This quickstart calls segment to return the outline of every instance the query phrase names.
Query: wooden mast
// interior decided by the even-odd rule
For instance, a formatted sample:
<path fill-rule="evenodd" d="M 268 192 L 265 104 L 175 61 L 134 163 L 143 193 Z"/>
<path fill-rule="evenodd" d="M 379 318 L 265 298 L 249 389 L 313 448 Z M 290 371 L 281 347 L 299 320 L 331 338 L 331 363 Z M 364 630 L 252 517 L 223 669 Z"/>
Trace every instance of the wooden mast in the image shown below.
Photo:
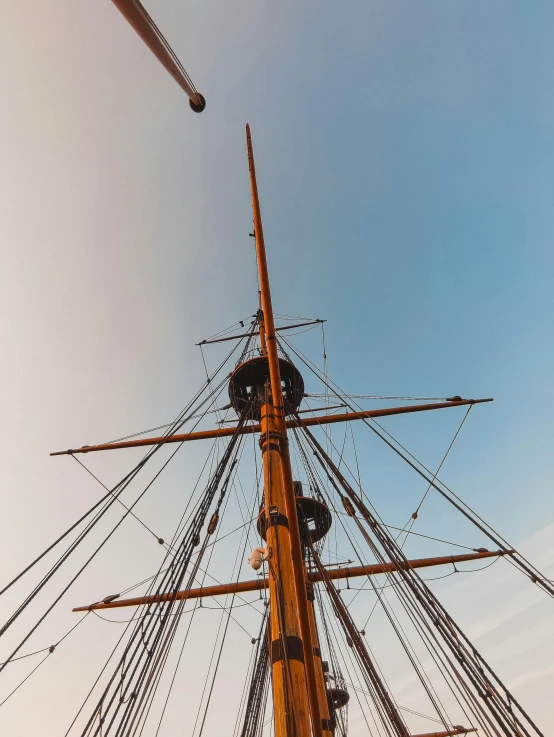
<path fill-rule="evenodd" d="M 493 401 L 489 399 L 466 400 L 456 396 L 439 403 L 321 416 L 305 419 L 291 418 L 291 402 L 285 407 L 284 391 L 289 391 L 286 367 L 293 365 L 279 358 L 276 333 L 279 328 L 275 328 L 250 129 L 247 124 L 246 131 L 258 272 L 260 284 L 258 322 L 261 358 L 251 359 L 262 363 L 265 373 L 260 380 L 246 383 L 249 395 L 259 400 L 255 411 L 246 418 L 262 422 L 241 427 L 206 431 L 90 446 L 50 454 L 62 455 L 145 445 L 161 445 L 165 443 L 259 432 L 263 463 L 265 506 L 261 515 L 267 546 L 268 577 L 264 579 L 117 601 L 119 595 L 108 596 L 101 602 L 72 610 L 79 611 L 140 605 L 269 588 L 270 610 L 269 624 L 275 737 L 333 737 L 335 721 L 334 712 L 346 703 L 333 702 L 333 694 L 342 689 L 327 689 L 314 609 L 314 582 L 437 565 L 449 562 L 512 554 L 513 550 L 486 551 L 478 548 L 475 554 L 363 566 L 326 573 L 320 565 L 319 573 L 307 573 L 296 504 L 313 501 L 300 496 L 297 502 L 286 429 L 453 407 Z M 415 735 L 411 737 L 445 737 L 477 731 L 455 726 L 445 731 Z M 256 333 L 250 333 L 204 342 L 217 342 L 251 336 Z M 408 735 L 404 723 L 398 714 L 397 732 Z M 140 4 L 137 0 L 113 0 L 115 4 L 128 2 Z M 359 635 L 352 622 L 352 638 Z M 234 375 L 251 361 L 239 365 Z M 284 389 L 282 381 L 280 361 L 283 365 Z"/>
<path fill-rule="evenodd" d="M 250 130 L 247 124 L 246 131 L 257 261 L 260 286 L 261 309 L 263 314 L 261 340 L 265 339 L 270 379 L 266 400 L 261 409 L 261 445 L 263 454 L 265 507 L 267 518 L 267 537 L 269 556 L 269 578 L 271 629 L 271 653 L 276 737 L 323 737 L 308 607 L 305 570 L 297 514 L 292 472 L 285 421 L 285 413 L 270 287 Z"/>

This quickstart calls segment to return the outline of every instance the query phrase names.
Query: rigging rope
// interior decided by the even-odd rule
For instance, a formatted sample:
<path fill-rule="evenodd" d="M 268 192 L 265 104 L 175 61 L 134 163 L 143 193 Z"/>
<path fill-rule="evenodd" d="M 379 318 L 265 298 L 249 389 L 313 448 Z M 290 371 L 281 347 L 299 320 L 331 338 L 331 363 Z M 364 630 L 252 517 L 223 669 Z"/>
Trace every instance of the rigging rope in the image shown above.
<path fill-rule="evenodd" d="M 202 553 L 198 555 L 188 579 L 188 589 L 192 584 L 210 536 L 215 531 L 221 506 L 225 498 L 230 478 L 233 471 L 242 436 L 241 431 L 247 416 L 243 414 L 214 474 L 207 487 L 201 504 L 183 535 L 176 555 L 157 587 L 156 596 L 171 594 L 169 601 L 158 601 L 144 607 L 143 615 L 137 623 L 126 647 L 96 707 L 88 721 L 82 734 L 101 735 L 104 729 L 107 735 L 115 726 L 115 735 L 131 734 L 147 703 L 150 694 L 169 651 L 180 617 L 171 617 L 176 604 L 176 595 L 180 588 L 192 558 L 192 554 L 212 503 L 219 487 L 220 493 L 203 544 Z M 183 598 L 177 604 L 177 612 L 182 613 L 187 599 Z"/>
<path fill-rule="evenodd" d="M 430 689 L 433 690 L 431 685 L 425 677 L 421 669 L 421 665 L 418 660 L 416 655 L 411 653 L 404 632 L 399 632 L 395 624 L 391 621 L 396 635 L 400 641 L 415 671 L 426 691 L 438 714 L 440 715 L 441 711 L 435 698 L 436 694 L 431 693 Z M 380 595 L 384 586 L 380 587 L 378 592 L 372 577 L 368 575 L 368 579 L 378 596 L 378 601 L 382 600 Z M 345 528 L 347 536 L 355 551 L 356 549 L 350 536 Z M 442 722 L 446 728 L 449 722 L 442 716 Z M 331 477 L 330 480 L 335 489 L 340 495 L 340 491 L 336 487 Z M 350 602 L 349 607 L 357 595 L 357 593 Z M 364 634 L 365 626 L 359 633 Z M 362 560 L 362 556 L 358 552 L 358 557 Z M 350 588 L 347 578 L 347 589 Z M 336 514 L 336 508 L 332 505 Z M 343 527 L 344 527 L 342 520 L 340 520 Z M 328 500 L 332 503 L 331 498 Z M 340 587 L 338 591 L 340 594 Z"/>
<path fill-rule="evenodd" d="M 198 735 L 200 737 L 203 733 L 208 711 L 212 696 L 224 646 L 233 607 L 236 596 L 235 592 L 231 596 L 231 602 L 227 612 L 227 619 L 221 640 L 219 651 L 213 673 L 210 687 L 204 710 L 204 712 Z M 249 541 L 248 536 L 249 531 L 246 530 L 244 536 L 244 545 L 241 553 L 241 545 L 238 549 L 233 573 L 231 577 L 236 583 L 240 575 L 240 570 L 239 561 L 244 558 L 247 546 Z M 223 622 L 223 616 L 226 606 L 221 606 L 223 611 L 218 632 Z M 256 505 L 256 498 L 254 498 L 253 507 L 249 512 L 252 513 Z M 214 645 L 214 651 L 212 654 L 212 661 L 217 641 L 217 636 Z M 208 673 L 204 687 L 204 694 L 209 673 L 209 668 Z M 198 716 L 193 729 L 194 734 L 198 717 Z M 235 569 L 237 573 L 236 578 L 234 577 Z M 200 703 L 198 715 L 202 704 Z M 253 637 L 249 636 L 252 642 Z M 247 410 L 246 415 L 249 415 Z"/>
<path fill-rule="evenodd" d="M 375 703 L 390 731 L 399 737 L 410 737 L 406 724 L 384 684 L 352 618 L 352 617 L 334 586 L 328 573 L 322 563 L 312 543 L 309 539 L 307 545 L 319 575 L 333 604 L 335 610 L 347 634 L 349 646 L 353 648 L 368 679 L 368 685 L 376 697 Z"/>
<path fill-rule="evenodd" d="M 405 638 L 405 633 L 401 629 L 401 634 L 397 631 L 396 632 L 405 650 L 409 656 L 413 666 L 416 668 L 416 673 L 420 679 L 427 692 L 433 703 L 435 703 L 435 708 L 437 709 L 437 713 L 441 713 L 434 696 L 429 692 L 430 688 L 435 694 L 435 692 L 427 676 L 422 672 L 421 668 L 421 664 L 419 661 L 414 651 L 413 655 L 413 659 L 410 655 L 410 649 L 408 649 L 407 642 Z M 441 720 L 445 727 L 450 726 L 451 722 L 447 720 L 443 716 Z M 418 664 L 417 667 L 414 662 L 414 657 Z M 352 544 L 353 542 L 347 532 L 347 534 Z M 362 636 L 364 633 L 362 630 L 361 632 Z M 371 582 L 373 586 L 373 581 L 371 581 Z M 341 523 L 342 525 L 342 520 Z M 439 669 L 440 671 L 440 666 Z M 368 727 L 369 729 L 369 724 Z"/>
<path fill-rule="evenodd" d="M 443 466 L 458 437 L 473 406 L 470 404 L 456 432 L 432 478 L 432 482 L 436 482 L 435 481 Z M 403 547 L 407 541 L 409 532 L 411 532 L 422 506 L 426 499 L 433 485 L 429 484 L 418 506 L 404 527 L 406 528 L 397 536 L 397 540 L 403 532 L 406 532 L 406 536 L 404 542 L 401 547 Z"/>
<path fill-rule="evenodd" d="M 554 598 L 554 587 L 546 577 L 489 524 L 443 482 L 437 478 L 435 481 L 428 475 L 433 473 L 410 453 L 387 431 L 376 421 L 362 418 L 363 423 L 435 489 L 444 498 L 470 521 L 496 545 L 503 550 L 511 553 L 508 561 L 522 572 L 534 583 L 540 586 L 543 591 Z M 281 335 L 281 338 L 293 352 L 309 369 L 320 381 L 325 381 L 317 367 Z M 337 398 L 344 399 L 348 396 L 340 393 L 341 389 L 333 381 L 329 380 L 329 387 Z M 353 411 L 358 411 L 360 407 L 355 403 L 347 406 Z M 398 447 L 388 440 L 384 435 L 390 437 Z M 415 462 L 410 461 L 411 457 Z"/>
<path fill-rule="evenodd" d="M 416 674 L 424 686 L 427 693 L 430 687 L 436 695 L 436 693 L 428 677 L 422 672 L 422 665 L 413 649 L 405 637 L 405 634 L 399 622 L 398 622 L 402 635 L 397 634 L 403 647 L 408 655 L 410 650 L 418 664 L 416 670 Z M 385 599 L 383 592 L 385 586 L 377 587 L 374 583 L 372 578 L 368 576 L 368 578 L 378 597 L 377 601 L 372 610 L 372 613 L 376 605 L 380 602 L 386 610 Z M 424 637 L 423 640 L 427 647 L 428 651 L 441 673 L 445 675 L 441 669 L 441 665 L 437 660 L 436 656 L 432 649 L 429 649 L 429 644 L 425 642 Z M 341 498 L 342 496 L 339 490 L 334 483 L 332 484 Z M 347 536 L 354 548 L 356 549 L 350 536 L 347 531 Z M 443 716 L 441 720 L 445 727 L 448 725 Z M 460 706 L 462 706 L 459 699 L 453 691 L 452 691 Z M 364 633 L 366 624 L 360 631 L 362 635 Z M 386 577 L 390 580 L 394 577 L 390 574 Z M 392 611 L 392 615 L 396 621 L 396 617 Z M 362 558 L 359 552 L 358 554 L 361 560 Z M 413 660 L 411 657 L 410 659 L 413 665 Z M 465 709 L 463 713 L 467 715 Z M 436 712 L 440 715 L 440 710 Z M 411 622 L 417 625 L 417 622 Z M 453 688 L 448 684 L 451 690 Z M 392 584 L 389 585 L 396 585 L 396 583 Z M 388 611 L 386 616 L 389 616 Z"/>
<path fill-rule="evenodd" d="M 186 641 L 185 637 L 180 653 L 173 675 L 169 690 L 165 701 L 163 710 L 159 720 L 156 735 L 159 733 L 163 719 L 169 700 L 180 662 L 183 654 Z M 213 600 L 218 604 L 218 608 L 228 612 L 228 617 L 234 621 L 246 634 L 250 640 L 253 640 L 251 636 L 231 613 L 233 608 L 232 606 L 228 608 L 223 605 L 219 604 L 218 599 Z M 212 543 L 206 545 L 206 549 L 212 547 L 207 565 L 208 568 L 214 551 L 213 546 L 220 540 L 227 536 L 219 537 L 219 531 L 218 534 L 218 538 Z M 202 599 L 200 599 L 195 602 L 194 612 L 195 611 L 201 608 L 206 609 L 215 609 L 215 607 L 207 607 L 202 605 Z M 203 572 L 204 576 L 200 585 L 203 586 L 206 576 L 213 577 L 201 568 L 197 569 Z M 235 606 L 234 609 L 239 608 L 242 606 L 252 606 L 251 602 L 245 602 L 244 604 Z M 140 734 L 141 734 L 145 727 L 148 718 L 148 714 L 147 712 Z M 227 495 L 223 512 L 224 513 L 229 501 L 229 495 Z M 240 479 L 236 473 L 231 483 L 234 485 L 236 479 Z M 243 528 L 253 520 L 251 520 L 241 527 Z M 187 635 L 190 629 L 191 621 L 187 630 Z M 236 566 L 238 559 L 238 555 L 234 565 Z M 149 707 L 151 708 L 153 701 L 153 697 Z M 237 595 L 237 598 L 241 599 L 243 598 Z M 218 531 L 220 528 L 218 525 Z"/>
<path fill-rule="evenodd" d="M 270 666 L 269 657 L 269 642 L 270 638 L 268 608 L 266 607 L 258 636 L 255 657 L 255 664 L 253 668 L 247 702 L 240 737 L 261 737 L 265 712 L 267 692 L 269 685 Z"/>
<path fill-rule="evenodd" d="M 89 612 L 87 612 L 78 622 L 69 629 L 69 631 L 53 644 L 32 653 L 27 654 L 1 664 L 1 665 L 5 665 L 9 663 L 39 654 L 46 651 L 48 652 L 45 656 L 31 671 L 0 703 L 0 708 L 23 686 L 46 660 L 49 656 L 53 654 L 61 643 L 74 632 L 77 628 L 88 616 Z"/>
<path fill-rule="evenodd" d="M 103 504 L 101 508 L 40 581 L 0 629 L 1 637 L 28 606 L 101 519 L 147 463 L 164 445 L 168 437 L 182 427 L 188 420 L 191 409 L 212 382 L 208 380 L 179 415 L 158 444 L 148 450 L 142 460 L 111 490 L 106 495 L 19 574 L 1 591 L 0 595 L 4 593 L 17 581 L 29 571 L 49 552 L 94 511 Z M 179 444 L 175 450 L 133 504 L 108 534 L 53 602 L 46 610 L 0 668 L 1 672 L 53 609 L 67 591 L 87 567 L 115 532 L 165 468 L 183 444 Z M 214 372 L 214 377 L 218 374 L 239 346 L 235 346 Z M 214 390 L 191 411 L 196 412 L 212 399 L 213 402 Z M 225 382 L 225 378 L 217 389 L 222 388 Z"/>
<path fill-rule="evenodd" d="M 373 535 L 386 553 L 386 557 L 398 565 L 398 574 L 419 605 L 418 615 L 422 621 L 427 617 L 429 622 L 434 626 L 453 656 L 458 662 L 479 696 L 483 699 L 493 718 L 506 735 L 530 734 L 529 729 L 534 730 L 534 734 L 544 736 L 532 720 L 432 593 L 415 570 L 410 567 L 409 562 L 394 539 L 371 513 L 359 496 L 352 488 L 308 428 L 303 428 L 317 454 L 316 457 L 328 468 L 345 492 L 344 503 L 347 512 L 353 511 L 352 503 L 367 523 Z M 385 557 L 362 526 L 357 516 L 353 514 L 353 518 L 372 550 L 379 559 L 384 561 Z"/>

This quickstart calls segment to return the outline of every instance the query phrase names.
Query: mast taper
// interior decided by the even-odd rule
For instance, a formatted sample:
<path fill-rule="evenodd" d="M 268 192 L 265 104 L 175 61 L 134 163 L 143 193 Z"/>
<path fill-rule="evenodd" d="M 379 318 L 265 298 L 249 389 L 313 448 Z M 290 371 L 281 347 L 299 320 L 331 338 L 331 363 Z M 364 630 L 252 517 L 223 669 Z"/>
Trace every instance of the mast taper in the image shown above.
<path fill-rule="evenodd" d="M 285 413 L 281 376 L 263 231 L 250 129 L 247 124 L 246 132 L 261 306 L 263 314 L 261 340 L 265 340 L 270 381 L 261 411 L 261 442 L 264 465 L 264 490 L 267 519 L 267 540 L 271 564 L 270 586 L 271 643 L 275 724 L 275 737 L 287 737 L 291 735 L 323 737 L 309 615 L 303 553 L 301 543 L 292 473 L 285 422 Z M 304 707 L 308 701 L 312 730 Z"/>

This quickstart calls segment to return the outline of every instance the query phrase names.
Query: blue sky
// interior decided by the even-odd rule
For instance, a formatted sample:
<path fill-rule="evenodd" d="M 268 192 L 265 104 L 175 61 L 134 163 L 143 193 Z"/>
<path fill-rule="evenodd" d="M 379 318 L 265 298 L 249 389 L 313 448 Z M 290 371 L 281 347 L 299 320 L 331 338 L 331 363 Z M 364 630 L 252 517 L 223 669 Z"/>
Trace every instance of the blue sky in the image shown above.
<path fill-rule="evenodd" d="M 255 310 L 257 293 L 243 124 L 252 126 L 275 307 L 280 312 L 325 318 L 329 373 L 352 394 L 494 396 L 495 403 L 474 408 L 443 473 L 445 480 L 513 542 L 544 558 L 545 573 L 554 578 L 552 551 L 553 330 L 553 211 L 554 48 L 551 42 L 554 13 L 552 3 L 429 1 L 280 2 L 150 0 L 147 6 L 209 103 L 204 115 L 192 115 L 187 99 L 127 26 L 110 2 L 45 4 L 34 0 L 6 7 L 0 35 L 0 79 L 5 111 L 0 119 L 2 240 L 3 443 L 1 541 L 4 579 L 14 573 L 95 499 L 97 492 L 72 461 L 47 457 L 50 450 L 104 440 L 164 422 L 173 417 L 204 378 L 196 342 Z M 552 611 L 544 601 L 521 614 L 509 596 L 505 606 L 516 612 L 506 642 L 517 632 L 542 632 L 526 672 L 536 675 L 517 692 L 544 729 L 554 726 L 554 713 L 546 698 L 552 683 Z M 158 560 L 139 530 L 130 529 L 112 553 L 122 563 L 119 571 L 105 560 L 65 603 L 59 627 L 74 621 L 67 608 L 148 573 Z M 404 520 L 423 489 L 371 439 L 362 464 L 377 502 L 393 524 Z M 45 734 L 59 734 L 58 706 L 70 707 L 82 697 L 76 685 L 66 698 L 50 684 L 67 678 L 75 659 L 100 658 L 111 642 L 98 621 L 69 656 L 26 693 L 51 708 Z M 450 415 L 390 419 L 385 426 L 431 467 L 439 463 L 462 416 Z M 195 458 L 189 454 L 162 484 L 161 494 L 143 507 L 144 517 L 167 531 L 183 488 L 194 478 Z M 94 459 L 94 467 L 107 483 L 124 474 L 135 455 Z M 438 532 L 446 523 L 444 509 L 433 499 L 419 529 Z M 322 348 L 315 333 L 294 339 L 319 362 Z M 19 719 L 23 702 L 14 698 L 3 720 L 7 728 Z M 467 532 L 449 517 L 449 532 Z M 466 624 L 484 632 L 477 615 Z"/>

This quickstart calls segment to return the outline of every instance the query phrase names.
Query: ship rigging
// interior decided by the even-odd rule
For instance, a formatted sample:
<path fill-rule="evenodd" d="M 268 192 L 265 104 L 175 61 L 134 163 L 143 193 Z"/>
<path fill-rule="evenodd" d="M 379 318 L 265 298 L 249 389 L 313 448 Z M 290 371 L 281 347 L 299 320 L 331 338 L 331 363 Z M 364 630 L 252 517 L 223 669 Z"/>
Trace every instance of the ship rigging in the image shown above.
<path fill-rule="evenodd" d="M 145 456 L 114 487 L 105 486 L 102 498 L 0 591 L 3 595 L 51 554 L 59 556 L 1 627 L 0 636 L 5 637 L 38 606 L 37 619 L 10 646 L 0 672 L 19 659 L 43 654 L 36 671 L 89 615 L 134 607 L 119 641 L 65 733 L 86 736 L 159 734 L 193 617 L 205 600 L 222 603 L 221 637 L 211 656 L 211 679 L 206 680 L 193 729 L 198 736 L 204 732 L 224 645 L 239 606 L 256 606 L 244 594 L 258 595 L 259 631 L 251 638 L 253 648 L 233 731 L 241 737 L 327 737 L 348 735 L 348 705 L 355 696 L 368 734 L 390 737 L 413 737 L 412 715 L 432 720 L 432 730 L 418 733 L 419 737 L 477 734 L 489 737 L 530 737 L 544 734 L 426 583 L 422 570 L 474 561 L 493 562 L 502 558 L 549 596 L 554 596 L 553 584 L 441 481 L 438 473 L 426 468 L 377 423 L 381 417 L 464 408 L 464 414 L 443 463 L 472 408 L 492 399 L 465 399 L 457 395 L 382 408 L 363 410 L 355 397 L 346 393 L 292 344 L 287 331 L 324 326 L 320 318 L 277 325 L 273 309 L 251 134 L 248 125 L 246 132 L 260 303 L 249 321 L 199 344 L 233 342 L 233 348 L 173 422 L 159 435 L 143 435 L 51 453 L 72 458 L 92 474 L 82 459 L 86 454 L 135 447 L 146 448 Z M 164 560 L 155 574 L 136 585 L 73 609 L 82 618 L 56 643 L 36 652 L 26 652 L 28 641 L 129 516 L 136 517 L 164 548 Z M 397 531 L 384 523 L 359 475 L 350 468 L 327 430 L 328 425 L 362 423 L 427 484 L 426 494 L 406 525 Z M 170 541 L 156 535 L 133 510 L 183 444 L 207 441 L 221 444 L 208 457 L 207 482 L 188 492 L 187 504 Z M 402 707 L 389 684 L 390 671 L 375 658 L 364 622 L 358 621 L 340 586 L 360 583 L 371 592 L 399 643 L 408 669 L 425 700 L 420 712 Z M 456 555 L 409 559 L 403 550 L 428 492 L 436 493 L 480 533 L 491 548 L 477 547 Z M 239 566 L 230 582 L 214 581 L 209 569 L 215 543 L 238 530 L 220 535 L 248 438 L 257 442 L 254 493 L 244 501 L 240 554 L 260 576 L 242 579 Z M 125 509 L 123 516 L 86 555 L 76 571 L 67 564 L 82 543 L 91 539 L 109 510 L 120 505 Z M 171 454 L 131 505 L 121 495 L 166 445 Z M 340 526 L 358 560 L 330 559 L 324 546 L 332 526 Z M 324 386 L 323 408 L 308 407 L 307 380 L 299 368 Z M 183 628 L 188 628 L 169 684 L 164 675 Z M 218 426 L 197 431 L 199 421 L 216 413 Z M 153 706 L 162 696 L 163 707 L 152 722 Z M 253 534 L 257 543 L 249 557 L 246 545 Z M 127 594 L 141 585 L 146 593 L 130 598 Z M 195 710 L 181 693 L 182 707 Z M 231 721 L 219 731 L 231 734 Z M 226 391 L 228 404 L 220 405 Z"/>

